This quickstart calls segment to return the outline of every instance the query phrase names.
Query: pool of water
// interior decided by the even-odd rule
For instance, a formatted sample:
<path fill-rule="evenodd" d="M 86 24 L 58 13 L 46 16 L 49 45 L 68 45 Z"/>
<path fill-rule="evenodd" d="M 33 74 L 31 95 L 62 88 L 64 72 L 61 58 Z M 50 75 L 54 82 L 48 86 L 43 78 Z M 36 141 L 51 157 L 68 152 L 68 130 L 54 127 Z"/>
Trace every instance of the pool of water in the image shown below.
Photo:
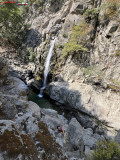
<path fill-rule="evenodd" d="M 41 109 L 42 108 L 51 109 L 55 110 L 60 114 L 65 116 L 66 117 L 68 113 L 68 112 L 62 109 L 61 110 L 61 106 L 58 106 L 48 98 L 42 97 L 44 98 L 39 98 L 37 94 L 32 92 L 28 95 L 28 100 L 31 101 L 32 101 L 39 105 Z"/>

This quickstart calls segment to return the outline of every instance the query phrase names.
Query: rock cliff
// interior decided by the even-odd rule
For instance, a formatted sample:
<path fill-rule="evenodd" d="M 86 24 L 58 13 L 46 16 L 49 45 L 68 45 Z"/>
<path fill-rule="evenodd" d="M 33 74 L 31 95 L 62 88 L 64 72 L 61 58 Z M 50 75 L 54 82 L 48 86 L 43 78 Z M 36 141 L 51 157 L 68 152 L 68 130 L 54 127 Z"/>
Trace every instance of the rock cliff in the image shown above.
<path fill-rule="evenodd" d="M 0 59 L 0 130 L 0 142 L 1 152 L 0 155 L 1 160 L 8 159 L 12 160 L 13 152 L 9 147 L 4 138 L 5 136 L 8 140 L 8 144 L 12 146 L 16 154 L 14 158 L 22 160 L 26 157 L 26 159 L 39 159 L 43 160 L 48 159 L 54 160 L 56 157 L 62 160 L 67 159 L 73 160 L 75 158 L 79 160 L 86 157 L 87 153 L 91 152 L 95 149 L 97 140 L 101 140 L 107 137 L 114 139 L 116 137 L 119 143 L 120 122 L 119 118 L 120 114 L 120 17 L 120 13 L 119 0 L 114 1 L 110 0 L 48 0 L 44 1 L 32 1 L 27 11 L 26 23 L 30 25 L 29 31 L 25 41 L 17 52 L 23 63 L 16 58 L 12 58 L 6 54 L 2 53 L 5 58 L 8 56 L 11 74 L 15 71 L 14 73 L 18 78 L 14 77 L 8 76 L 8 67 L 4 59 Z M 27 101 L 27 87 L 19 78 L 24 80 L 27 85 L 39 89 L 42 82 L 45 59 L 47 55 L 50 46 L 50 42 L 53 38 L 57 37 L 56 43 L 50 67 L 49 82 L 50 82 L 46 90 L 46 93 L 61 106 L 68 109 L 72 115 L 69 121 L 52 110 L 41 110 L 35 103 Z M 56 126 L 60 124 L 65 128 L 66 134 L 64 138 L 60 134 L 56 134 Z M 9 138 L 8 134 L 15 140 L 19 147 L 17 148 Z M 41 112 L 45 115 L 41 118 Z M 55 144 L 51 147 L 51 143 Z M 55 149 L 55 152 L 52 156 L 52 154 Z M 49 149 L 48 155 L 46 154 Z M 46 139 L 48 143 L 46 144 Z"/>
<path fill-rule="evenodd" d="M 114 127 L 115 129 L 119 130 L 119 110 L 120 104 L 119 100 L 120 84 L 120 49 L 119 51 L 120 43 L 120 29 L 119 20 L 120 10 L 119 6 L 120 5 L 116 6 L 118 1 L 114 3 L 110 1 L 100 0 L 78 0 L 72 1 L 68 0 L 54 1 L 54 3 L 52 0 L 41 3 L 44 7 L 39 10 L 36 6 L 35 2 L 30 6 L 29 11 L 29 15 L 27 19 L 26 18 L 26 23 L 31 24 L 31 29 L 27 38 L 26 43 L 27 48 L 32 47 L 36 56 L 36 71 L 37 78 L 40 77 L 43 69 L 39 66 L 44 64 L 45 58 L 49 48 L 50 40 L 56 36 L 57 40 L 53 57 L 51 64 L 51 69 L 52 79 L 60 82 L 54 82 L 49 85 L 49 89 L 48 93 L 52 99 L 64 104 L 95 117 L 101 120 L 108 122 L 108 126 Z M 79 43 L 81 44 L 89 50 L 89 52 L 84 52 L 78 51 L 74 53 L 61 57 L 65 48 L 65 43 L 69 43 L 72 37 L 75 33 L 75 29 L 73 30 L 74 26 L 80 25 L 83 30 L 78 32 Z M 112 5 L 116 8 L 110 9 L 110 5 Z M 81 25 L 84 20 L 87 25 Z M 35 9 L 37 10 L 35 13 Z"/>
<path fill-rule="evenodd" d="M 58 114 L 57 111 L 50 109 L 41 109 L 38 105 L 31 101 L 28 101 L 27 97 L 28 89 L 24 82 L 19 79 L 19 78 L 8 75 L 9 68 L 6 61 L 2 58 L 0 58 L 1 66 L 0 71 L 0 75 L 1 75 L 0 79 L 2 79 L 0 89 L 0 160 L 13 160 L 17 159 L 22 160 L 54 160 L 58 159 L 63 160 L 71 160 L 75 159 L 80 160 L 84 160 L 88 153 L 91 153 L 96 146 L 97 140 L 103 140 L 107 136 L 102 127 L 99 127 L 96 122 L 91 122 L 94 129 L 98 127 L 98 132 L 97 130 L 93 132 L 93 129 L 89 128 L 90 125 L 87 126 L 86 129 L 82 127 L 82 125 L 78 122 L 76 118 L 70 118 L 69 120 L 64 117 Z M 62 126 L 65 132 L 64 135 L 57 130 L 58 125 Z M 90 119 L 86 116 L 86 120 L 90 124 Z"/>

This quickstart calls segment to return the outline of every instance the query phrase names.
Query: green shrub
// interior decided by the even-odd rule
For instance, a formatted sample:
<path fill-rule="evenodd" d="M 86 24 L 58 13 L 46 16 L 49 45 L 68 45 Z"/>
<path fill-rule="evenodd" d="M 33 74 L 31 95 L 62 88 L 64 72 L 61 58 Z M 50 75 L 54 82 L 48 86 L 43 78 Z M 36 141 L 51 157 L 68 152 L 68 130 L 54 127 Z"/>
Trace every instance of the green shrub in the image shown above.
<path fill-rule="evenodd" d="M 82 51 L 84 51 L 88 52 L 87 48 L 85 48 L 81 45 L 74 42 L 69 42 L 65 44 L 64 47 L 63 52 L 62 50 L 62 55 L 63 57 L 68 55 L 76 53 L 80 51 L 84 52 Z"/>
<path fill-rule="evenodd" d="M 93 8 L 89 9 L 88 8 L 84 14 L 84 17 L 86 22 L 88 23 L 92 22 L 90 21 L 93 20 L 97 17 L 99 13 L 99 9 Z"/>
<path fill-rule="evenodd" d="M 87 37 L 89 32 L 91 31 L 91 27 L 83 21 L 81 22 L 76 26 L 73 28 L 72 33 L 68 42 L 69 43 L 64 44 L 64 47 L 62 51 L 61 56 L 62 57 L 68 56 L 68 55 L 77 53 L 82 52 L 89 52 L 86 46 L 89 41 Z"/>
<path fill-rule="evenodd" d="M 29 59 L 30 61 L 34 61 L 35 57 L 35 55 L 33 51 L 33 49 L 34 48 L 31 47 L 27 48 L 27 52 L 29 53 Z"/>
<path fill-rule="evenodd" d="M 118 14 L 118 13 L 120 5 L 120 0 L 105 0 L 104 4 L 101 6 L 101 10 L 103 11 L 103 17 L 102 15 L 103 20 L 111 19 L 112 18 L 119 15 Z"/>
<path fill-rule="evenodd" d="M 118 143 L 117 142 L 106 140 L 102 140 L 104 141 L 99 141 L 97 147 L 97 148 L 98 149 L 94 150 L 93 155 L 86 159 L 89 160 L 120 160 L 120 148 Z"/>
<path fill-rule="evenodd" d="M 16 4 L 12 4 L 8 3 L 6 4 L 2 4 L 0 7 L 0 38 L 3 42 L 4 43 L 11 43 L 13 46 L 17 48 L 22 42 L 25 36 L 27 31 L 27 27 L 24 24 L 24 19 L 21 14 L 20 10 L 17 6 Z M 7 0 L 9 1 L 11 0 Z"/>

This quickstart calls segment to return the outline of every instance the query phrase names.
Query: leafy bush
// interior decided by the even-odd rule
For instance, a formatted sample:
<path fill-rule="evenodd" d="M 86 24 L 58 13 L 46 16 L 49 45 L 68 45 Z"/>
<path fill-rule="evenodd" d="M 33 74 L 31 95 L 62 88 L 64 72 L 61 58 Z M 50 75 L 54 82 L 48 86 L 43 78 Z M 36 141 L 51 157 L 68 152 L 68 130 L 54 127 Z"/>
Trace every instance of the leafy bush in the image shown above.
<path fill-rule="evenodd" d="M 99 9 L 93 8 L 89 9 L 88 8 L 84 14 L 84 17 L 86 22 L 88 23 L 92 22 L 90 21 L 93 20 L 97 17 L 99 13 Z"/>
<path fill-rule="evenodd" d="M 76 26 L 73 28 L 72 33 L 71 35 L 68 43 L 64 44 L 64 47 L 62 51 L 62 55 L 60 56 L 64 57 L 69 55 L 70 54 L 74 54 L 80 52 L 89 52 L 86 46 L 86 45 L 88 42 L 88 32 L 89 34 L 92 28 L 87 24 L 83 21 L 81 22 Z"/>
<path fill-rule="evenodd" d="M 103 20 L 109 19 L 113 18 L 113 17 L 118 15 L 118 13 L 120 5 L 120 0 L 105 0 L 104 4 L 101 6 L 101 11 L 102 9 L 104 13 L 103 14 Z"/>
<path fill-rule="evenodd" d="M 106 140 L 102 140 L 104 141 L 99 141 L 97 147 L 97 148 L 98 149 L 94 150 L 93 155 L 86 159 L 89 160 L 120 160 L 120 148 L 118 143 L 117 142 Z"/>
<path fill-rule="evenodd" d="M 8 3 L 6 4 L 2 4 L 0 8 L 0 38 L 3 42 L 4 43 L 10 43 L 16 47 L 19 46 L 23 39 L 26 34 L 27 30 L 27 26 L 24 25 L 24 21 L 23 17 L 22 17 L 19 9 L 16 4 L 12 4 Z"/>
<path fill-rule="evenodd" d="M 34 60 L 35 56 L 34 51 L 33 53 L 33 49 L 34 48 L 31 47 L 27 48 L 27 52 L 29 53 L 29 60 L 32 61 Z"/>
<path fill-rule="evenodd" d="M 67 56 L 69 54 L 78 53 L 76 52 L 82 51 L 86 51 L 87 52 L 88 51 L 86 47 L 85 49 L 82 45 L 75 43 L 77 42 L 69 42 L 64 45 L 64 50 L 63 48 L 62 54 L 63 56 Z"/>

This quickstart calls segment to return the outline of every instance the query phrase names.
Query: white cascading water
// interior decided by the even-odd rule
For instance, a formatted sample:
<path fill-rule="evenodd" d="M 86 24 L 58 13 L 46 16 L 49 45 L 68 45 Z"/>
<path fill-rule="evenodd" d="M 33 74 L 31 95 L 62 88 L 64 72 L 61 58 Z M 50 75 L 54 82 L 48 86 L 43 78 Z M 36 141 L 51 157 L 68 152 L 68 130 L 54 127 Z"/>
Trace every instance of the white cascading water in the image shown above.
<path fill-rule="evenodd" d="M 46 87 L 47 82 L 47 78 L 49 71 L 50 66 L 50 62 L 52 55 L 52 54 L 54 47 L 56 39 L 56 38 L 53 40 L 52 40 L 48 54 L 46 59 L 45 64 L 44 77 L 43 87 L 40 89 L 40 94 L 38 95 L 41 99 L 43 96 L 43 92 Z"/>

